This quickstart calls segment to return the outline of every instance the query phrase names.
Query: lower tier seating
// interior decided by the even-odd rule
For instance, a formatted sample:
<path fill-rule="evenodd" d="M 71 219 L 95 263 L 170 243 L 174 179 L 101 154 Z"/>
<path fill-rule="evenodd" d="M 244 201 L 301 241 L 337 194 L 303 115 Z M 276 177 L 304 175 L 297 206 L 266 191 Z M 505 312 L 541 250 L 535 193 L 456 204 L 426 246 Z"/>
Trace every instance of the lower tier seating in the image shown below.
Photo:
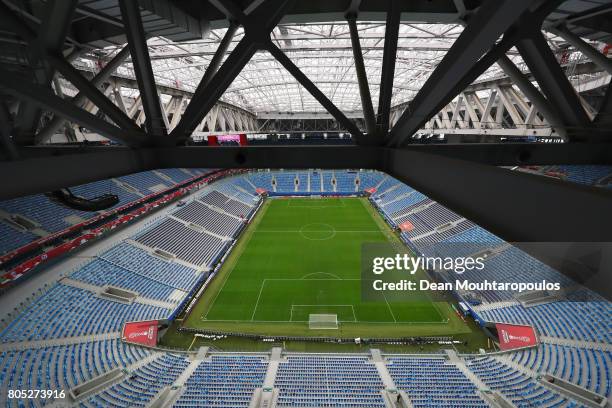
<path fill-rule="evenodd" d="M 518 408 L 539 407 L 557 407 L 566 406 L 571 401 L 559 394 L 539 384 L 534 380 L 496 360 L 490 357 L 481 357 L 470 360 L 467 364 L 469 369 L 473 372 L 488 386 L 492 389 L 500 392 L 514 403 Z M 576 407 L 580 405 L 572 403 L 570 406 Z"/>
<path fill-rule="evenodd" d="M 85 265 L 70 276 L 71 278 L 102 287 L 107 285 L 118 287 L 137 292 L 140 296 L 163 301 L 173 301 L 176 288 L 166 284 L 118 266 L 101 258 L 98 258 Z"/>
<path fill-rule="evenodd" d="M 529 324 L 534 325 L 542 335 L 577 340 L 600 342 L 610 344 L 612 337 L 610 318 L 612 314 L 612 304 L 606 301 L 578 302 L 561 301 L 525 308 L 519 305 L 499 308 L 478 312 L 482 317 L 489 321 Z"/>
<path fill-rule="evenodd" d="M 52 346 L 15 351 L 7 351 L 0 353 L 0 390 L 5 397 L 7 389 L 33 389 L 68 390 L 76 386 L 116 368 L 125 368 L 149 356 L 151 352 L 146 349 L 127 344 L 118 339 L 91 341 L 76 344 Z M 39 403 L 50 403 L 54 400 L 40 400 Z"/>
<path fill-rule="evenodd" d="M 278 402 L 279 407 L 381 407 L 385 407 L 381 392 L 384 387 L 375 366 L 367 358 L 351 357 L 319 358 L 315 356 L 290 356 L 286 362 L 280 362 L 275 385 L 280 391 Z"/>
<path fill-rule="evenodd" d="M 199 277 L 197 273 L 194 269 L 170 260 L 170 261 L 159 258 L 142 249 L 127 243 L 122 243 L 99 255 L 100 258 L 121 268 L 168 286 L 188 291 L 194 286 Z"/>
<path fill-rule="evenodd" d="M 185 384 L 186 389 L 174 406 L 178 408 L 214 407 L 219 408 L 229 408 L 248 407 L 255 389 L 262 386 L 267 368 L 267 362 L 260 357 L 236 355 L 238 356 L 213 356 L 209 361 L 201 362 Z"/>
<path fill-rule="evenodd" d="M 244 218 L 248 216 L 253 208 L 240 201 L 234 200 L 219 191 L 214 190 L 202 196 L 199 200 L 207 204 L 214 206 L 223 210 L 231 214 Z"/>
<path fill-rule="evenodd" d="M 162 319 L 170 315 L 170 310 L 163 308 L 137 303 L 125 304 L 100 298 L 86 290 L 61 284 L 57 284 L 39 298 L 24 311 L 0 333 L 0 343 L 62 338 L 120 331 L 123 322 L 154 319 Z"/>
<path fill-rule="evenodd" d="M 189 364 L 188 360 L 184 356 L 167 353 L 160 356 L 160 357 L 130 373 L 127 378 L 100 393 L 93 396 L 80 404 L 81 408 L 102 408 L 111 407 L 115 408 L 130 407 L 145 407 L 164 387 L 172 385 L 177 378 Z"/>
<path fill-rule="evenodd" d="M 422 407 L 432 408 L 445 407 L 453 408 L 466 407 L 480 407 L 484 408 L 488 406 L 477 394 L 476 386 L 453 364 L 443 358 L 423 358 L 393 357 L 388 360 L 387 368 L 397 387 L 407 393 L 415 408 Z"/>
<path fill-rule="evenodd" d="M 555 344 L 542 343 L 537 347 L 519 351 L 511 354 L 514 362 L 528 369 L 541 374 L 550 374 L 581 386 L 601 395 L 610 395 L 612 379 L 612 353 L 608 351 L 588 349 Z"/>
<path fill-rule="evenodd" d="M 166 219 L 154 227 L 137 237 L 136 241 L 153 249 L 160 249 L 169 253 L 184 261 L 196 266 L 209 266 L 213 264 L 213 260 L 219 255 L 226 244 L 223 240 L 202 230 L 198 231 L 184 224 L 173 219 Z"/>
<path fill-rule="evenodd" d="M 228 237 L 233 237 L 240 227 L 243 222 L 238 219 L 230 216 L 224 213 L 220 213 L 197 201 L 193 201 L 186 206 L 173 213 L 174 216 L 183 220 L 189 222 L 202 226 L 207 230 L 216 234 Z"/>

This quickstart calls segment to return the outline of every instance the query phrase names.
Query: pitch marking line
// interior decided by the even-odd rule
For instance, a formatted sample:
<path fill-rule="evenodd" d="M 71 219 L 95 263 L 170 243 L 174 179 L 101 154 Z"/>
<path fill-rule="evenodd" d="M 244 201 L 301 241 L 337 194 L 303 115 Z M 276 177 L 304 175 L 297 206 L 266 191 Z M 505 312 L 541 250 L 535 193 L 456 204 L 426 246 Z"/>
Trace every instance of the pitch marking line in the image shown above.
<path fill-rule="evenodd" d="M 238 259 L 236 259 L 230 271 L 225 275 L 223 283 L 221 287 L 217 292 L 211 304 L 210 304 L 206 313 L 202 318 L 204 320 L 208 320 L 207 317 L 210 312 L 213 308 L 216 301 L 218 297 L 223 290 L 231 274 L 234 270 L 238 263 Z M 267 211 L 268 206 L 262 207 L 255 216 L 257 217 L 261 215 L 261 217 L 257 219 L 257 223 L 252 223 L 250 227 L 256 227 L 247 238 L 249 238 L 244 242 L 244 246 L 242 248 L 242 252 L 237 256 L 240 257 L 257 231 L 257 227 L 258 227 L 261 220 Z M 232 253 L 236 248 L 234 246 Z M 238 241 L 235 246 L 239 245 Z"/>
<path fill-rule="evenodd" d="M 251 321 L 254 321 L 254 317 L 258 306 L 259 302 L 263 289 L 264 286 L 267 280 L 268 279 L 264 279 L 261 285 L 258 297 L 256 303 L 255 308 L 254 306 L 253 313 L 251 319 Z"/>
<path fill-rule="evenodd" d="M 378 230 L 335 230 L 337 234 L 338 233 L 379 233 L 382 231 Z M 257 230 L 257 232 L 266 233 L 299 233 L 302 231 L 300 230 Z M 311 231 L 307 231 L 310 232 L 327 232 L 327 230 L 313 230 Z"/>
<path fill-rule="evenodd" d="M 329 224 L 323 223 L 310 223 L 302 226 L 299 231 L 300 235 L 305 239 L 313 241 L 320 241 L 327 240 L 331 239 L 335 237 L 337 232 L 333 226 Z M 331 233 L 331 235 L 321 238 L 316 238 L 308 237 L 306 233 L 315 233 L 320 232 Z M 303 231 L 308 227 L 312 225 L 319 225 L 329 227 L 329 230 L 323 230 Z"/>
<path fill-rule="evenodd" d="M 351 278 L 329 279 L 317 278 L 313 279 L 293 278 L 268 278 L 263 280 L 268 281 L 301 281 L 306 280 L 327 281 L 333 281 L 337 280 L 346 281 L 359 281 L 362 279 L 358 278 Z"/>
<path fill-rule="evenodd" d="M 339 281 L 337 280 L 344 281 L 358 281 L 361 279 L 339 279 L 341 278 L 335 279 L 306 279 L 300 278 L 302 279 L 290 278 L 273 278 L 269 279 L 264 279 L 262 282 L 256 303 L 255 307 L 254 307 L 251 319 L 254 323 L 254 317 L 256 313 L 263 289 L 267 281 Z M 355 318 L 355 315 L 353 310 L 353 314 Z M 213 320 L 205 319 L 211 321 Z M 320 272 L 323 273 L 325 272 Z"/>
<path fill-rule="evenodd" d="M 360 320 L 355 322 L 347 321 L 342 322 L 347 323 L 353 324 L 354 323 L 359 324 L 361 323 L 387 325 L 391 324 L 394 325 L 416 325 L 425 324 L 429 325 L 434 324 L 447 324 L 449 320 L 441 321 L 435 321 L 423 322 L 419 321 L 399 322 L 395 323 L 391 321 L 376 321 Z M 272 320 L 257 320 L 249 321 L 251 320 L 221 319 L 207 319 L 209 320 L 202 320 L 207 323 L 302 323 L 307 321 Z"/>
<path fill-rule="evenodd" d="M 288 200 L 288 207 L 297 208 L 321 209 L 326 208 L 342 208 L 346 206 L 344 199 L 333 199 L 335 204 L 339 202 L 342 205 L 326 205 L 320 202 L 317 202 L 316 205 L 291 204 L 295 200 Z M 320 198 L 326 200 L 331 203 L 331 199 L 327 199 L 324 197 Z M 311 198 L 311 200 L 319 200 L 319 198 Z"/>
<path fill-rule="evenodd" d="M 310 280 L 312 279 L 307 279 L 307 277 L 315 275 L 328 275 L 334 278 L 333 280 L 343 280 L 343 279 L 336 275 L 331 273 L 323 272 L 314 272 L 305 275 L 299 280 Z"/>
<path fill-rule="evenodd" d="M 292 304 L 291 306 L 290 317 L 290 322 L 294 322 L 292 319 L 293 312 L 293 308 L 296 307 L 350 307 L 352 311 L 353 317 L 353 323 L 357 323 L 359 321 L 357 321 L 355 312 L 354 307 L 352 304 Z M 338 320 L 338 322 L 350 322 L 352 321 L 348 321 Z M 297 322 L 306 322 L 305 320 L 301 320 L 299 321 L 294 321 Z"/>
<path fill-rule="evenodd" d="M 397 320 L 392 310 L 384 292 L 383 290 L 383 296 L 387 305 L 388 309 L 389 310 L 392 317 L 395 323 L 397 323 Z"/>

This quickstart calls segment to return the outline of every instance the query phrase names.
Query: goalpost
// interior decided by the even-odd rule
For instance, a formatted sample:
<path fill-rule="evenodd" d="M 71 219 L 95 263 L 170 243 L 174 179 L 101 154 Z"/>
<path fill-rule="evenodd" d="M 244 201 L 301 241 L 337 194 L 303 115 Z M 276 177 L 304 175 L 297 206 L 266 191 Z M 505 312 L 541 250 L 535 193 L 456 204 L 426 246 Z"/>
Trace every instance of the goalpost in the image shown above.
<path fill-rule="evenodd" d="M 309 329 L 338 329 L 338 322 L 336 314 L 309 314 Z"/>

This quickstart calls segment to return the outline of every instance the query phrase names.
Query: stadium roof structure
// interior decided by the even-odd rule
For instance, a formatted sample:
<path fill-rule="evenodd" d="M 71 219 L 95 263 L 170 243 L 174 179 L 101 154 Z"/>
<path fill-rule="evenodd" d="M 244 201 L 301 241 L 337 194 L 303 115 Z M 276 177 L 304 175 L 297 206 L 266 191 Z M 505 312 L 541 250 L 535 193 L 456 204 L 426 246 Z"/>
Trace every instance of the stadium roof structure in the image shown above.
<path fill-rule="evenodd" d="M 285 53 L 306 76 L 343 112 L 352 116 L 363 116 L 349 25 L 344 21 L 322 23 L 280 24 L 272 30 L 271 37 L 274 44 Z M 268 52 L 262 50 L 254 55 L 222 95 L 221 100 L 233 104 L 256 114 L 320 112 L 326 112 L 325 108 Z M 396 71 L 394 76 L 391 102 L 392 106 L 411 101 L 464 29 L 460 24 L 399 23 L 396 57 Z M 170 86 L 178 86 L 192 92 L 196 89 L 228 29 L 211 30 L 207 39 L 176 43 L 161 37 L 152 38 L 148 43 L 151 61 L 156 82 Z M 360 22 L 356 24 L 374 109 L 378 108 L 385 34 L 385 23 L 380 21 Z M 493 65 L 479 77 L 478 81 L 503 76 L 503 70 L 497 65 Z M 546 34 L 552 47 L 558 49 L 568 48 L 566 41 L 554 34 Z M 239 28 L 232 38 L 228 50 L 229 54 L 244 37 L 244 30 Z M 522 70 L 527 70 L 522 59 L 516 50 L 511 50 L 506 54 Z M 109 59 L 120 50 L 122 46 L 103 49 L 105 59 Z M 125 70 L 124 74 L 134 77 L 132 64 L 128 61 L 118 70 Z M 82 62 L 88 62 L 93 66 L 96 62 L 91 55 L 82 57 Z M 98 50 L 94 58 L 101 57 Z"/>
<path fill-rule="evenodd" d="M 611 193 L 510 172 L 496 167 L 501 165 L 566 163 L 589 164 L 612 163 L 612 89 L 604 80 L 598 111 L 589 111 L 571 79 L 596 73 L 612 74 L 612 63 L 603 51 L 612 40 L 612 2 L 604 0 L 384 0 L 241 0 L 177 1 L 163 0 L 35 0 L 23 2 L 4 0 L 0 2 L 0 124 L 3 158 L 0 168 L 3 178 L 2 199 L 39 192 L 159 167 L 377 168 L 397 177 L 509 241 L 589 241 L 612 242 L 609 212 Z M 507 81 L 527 99 L 508 104 L 510 112 L 522 103 L 532 120 L 546 121 L 564 143 L 552 144 L 535 143 L 415 144 L 414 136 L 427 127 L 441 111 L 457 100 L 453 114 L 438 120 L 456 122 L 460 98 L 468 99 L 481 88 L 474 85 L 495 80 Z M 215 148 L 189 145 L 196 126 L 221 102 L 255 115 L 328 112 L 355 141 L 355 146 L 260 146 Z M 66 119 L 116 142 L 110 146 L 44 144 Z M 134 84 L 132 97 L 142 104 L 143 127 L 133 118 L 118 95 L 113 100 L 99 86 L 115 74 L 114 80 L 131 80 Z M 159 99 L 160 88 L 189 92 L 183 112 L 169 120 Z M 487 122 L 487 107 L 477 111 L 465 105 L 474 125 Z M 63 94 L 61 81 L 72 85 L 73 94 Z M 357 126 L 355 117 L 363 118 L 363 127 Z M 601 231 L 593 231 L 591 225 L 602 225 Z M 578 206 L 590 211 L 573 213 Z M 531 214 L 538 214 L 537 219 L 524 220 Z M 86 106 L 96 106 L 97 114 Z"/>

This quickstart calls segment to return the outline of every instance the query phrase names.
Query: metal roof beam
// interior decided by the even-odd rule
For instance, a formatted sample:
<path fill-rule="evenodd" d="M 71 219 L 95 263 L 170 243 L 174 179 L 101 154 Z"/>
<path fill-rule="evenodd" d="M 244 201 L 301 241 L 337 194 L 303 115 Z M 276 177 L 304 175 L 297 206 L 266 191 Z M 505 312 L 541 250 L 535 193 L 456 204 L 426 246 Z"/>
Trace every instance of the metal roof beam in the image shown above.
<path fill-rule="evenodd" d="M 22 77 L 8 71 L 0 69 L 0 85 L 8 92 L 18 98 L 36 106 L 51 111 L 83 126 L 96 131 L 102 134 L 112 140 L 129 145 L 142 145 L 145 140 L 144 135 L 140 132 L 135 132 L 121 129 L 77 107 L 71 102 L 61 98 L 52 93 L 50 88 L 25 82 Z"/>
<path fill-rule="evenodd" d="M 382 135 L 386 135 L 389 129 L 389 123 L 391 107 L 391 103 L 394 80 L 396 58 L 400 23 L 399 0 L 389 0 L 389 9 L 387 13 L 382 64 L 380 88 L 379 93 L 378 115 L 377 116 L 378 122 Z"/>
<path fill-rule="evenodd" d="M 46 57 L 57 70 L 106 115 L 114 122 L 123 129 L 139 132 L 142 130 L 116 105 L 109 99 L 95 86 L 91 82 L 85 78 L 69 63 L 62 58 L 54 55 L 50 55 Z"/>
<path fill-rule="evenodd" d="M 364 116 L 368 135 L 374 135 L 376 128 L 376 120 L 373 107 L 364 61 L 356 23 L 356 14 L 351 12 L 347 16 L 347 21 L 349 26 L 351 37 L 351 41 L 355 68 Z"/>
<path fill-rule="evenodd" d="M 49 0 L 45 6 L 45 16 L 34 38 L 28 38 L 27 29 L 17 33 L 26 41 L 33 41 L 34 45 L 27 49 L 30 67 L 34 70 L 34 79 L 39 85 L 50 86 L 55 71 L 48 65 L 44 65 L 44 53 L 62 53 L 65 39 L 68 32 L 77 1 L 73 0 Z M 40 110 L 37 104 L 21 102 L 16 120 L 15 132 L 16 140 L 19 144 L 30 144 L 34 142 L 35 135 L 40 119 Z M 21 18 L 17 16 L 3 4 L 2 12 L 12 18 L 16 24 L 21 24 Z"/>
<path fill-rule="evenodd" d="M 571 139 L 575 137 L 583 137 L 586 129 L 589 125 L 590 121 L 583 108 L 573 87 L 563 72 L 540 30 L 532 30 L 531 35 L 520 40 L 516 45 L 524 60 L 537 81 L 551 106 L 555 109 L 566 127 L 567 137 Z"/>
<path fill-rule="evenodd" d="M 561 118 L 556 110 L 552 108 L 549 102 L 542 94 L 531 82 L 515 65 L 507 56 L 503 56 L 498 59 L 497 63 L 505 73 L 527 98 L 537 109 L 554 129 L 562 136 L 566 137 L 566 132 Z"/>
<path fill-rule="evenodd" d="M 316 86 L 311 80 L 307 78 L 300 69 L 275 45 L 271 43 L 268 46 L 268 50 L 296 79 L 327 111 L 351 133 L 356 139 L 359 144 L 362 140 L 363 135 L 356 125 L 343 114 Z"/>
<path fill-rule="evenodd" d="M 244 26 L 245 35 L 227 58 L 223 64 L 205 86 L 199 87 L 199 92 L 195 93 L 183 116 L 171 135 L 175 142 L 180 144 L 189 139 L 196 126 L 200 124 L 208 113 L 256 52 L 270 42 L 270 33 L 280 20 L 293 2 L 288 0 L 269 0 L 259 5 L 247 16 L 230 0 L 217 0 L 218 5 L 225 7 L 232 18 L 240 22 Z"/>
<path fill-rule="evenodd" d="M 99 87 L 103 82 L 107 80 L 110 76 L 125 60 L 129 54 L 129 48 L 126 46 L 109 61 L 106 64 L 90 81 L 90 84 L 95 87 Z M 47 142 L 65 122 L 64 117 L 54 116 L 52 120 L 43 128 L 38 132 L 35 138 L 35 144 L 41 144 Z M 72 103 L 81 107 L 86 99 L 86 95 L 80 91 L 71 99 Z"/>
<path fill-rule="evenodd" d="M 600 52 L 571 31 L 565 26 L 561 26 L 548 30 L 558 35 L 572 45 L 599 66 L 610 74 L 612 74 L 612 61 Z"/>
<path fill-rule="evenodd" d="M 471 17 L 467 26 L 436 68 L 391 131 L 387 144 L 394 145 L 399 145 L 409 138 L 443 106 L 510 48 L 512 44 L 506 37 L 496 46 L 497 39 L 503 34 L 514 24 L 518 22 L 533 5 L 533 1 L 527 0 L 489 0 L 484 2 L 475 14 Z M 482 57 L 488 52 L 488 57 Z"/>
<path fill-rule="evenodd" d="M 154 76 L 148 51 L 146 36 L 144 30 L 139 6 L 137 1 L 129 0 L 119 0 L 119 4 L 127 38 L 135 74 L 138 84 L 146 117 L 146 127 L 155 144 L 170 144 L 163 118 L 163 113 L 160 104 Z"/>

